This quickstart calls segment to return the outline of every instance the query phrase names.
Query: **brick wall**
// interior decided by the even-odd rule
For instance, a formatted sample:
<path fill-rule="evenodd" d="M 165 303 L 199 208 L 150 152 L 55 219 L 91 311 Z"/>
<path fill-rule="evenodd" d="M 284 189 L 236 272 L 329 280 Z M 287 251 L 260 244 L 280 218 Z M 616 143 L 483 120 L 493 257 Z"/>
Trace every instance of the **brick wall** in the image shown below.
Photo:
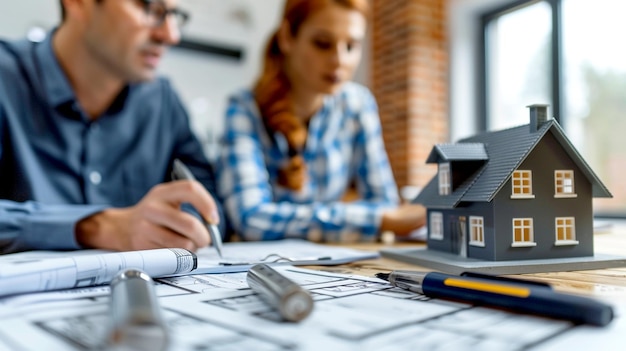
<path fill-rule="evenodd" d="M 448 113 L 447 109 L 448 93 L 448 40 L 446 30 L 446 0 L 372 0 L 373 18 L 371 73 L 371 86 L 379 105 L 384 137 L 394 174 L 399 187 L 410 185 L 424 186 L 434 174 L 435 167 L 424 163 L 433 145 L 448 140 Z"/>

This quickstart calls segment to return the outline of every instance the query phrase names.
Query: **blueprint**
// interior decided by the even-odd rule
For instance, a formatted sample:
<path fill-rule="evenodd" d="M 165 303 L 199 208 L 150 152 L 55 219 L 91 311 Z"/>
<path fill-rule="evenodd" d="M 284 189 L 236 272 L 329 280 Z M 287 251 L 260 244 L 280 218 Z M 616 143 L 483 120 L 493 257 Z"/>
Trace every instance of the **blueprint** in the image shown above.
<path fill-rule="evenodd" d="M 308 318 L 299 323 L 285 322 L 246 285 L 246 273 L 202 274 L 157 279 L 155 287 L 164 316 L 172 337 L 171 350 L 356 350 L 548 350 L 584 340 L 598 348 L 615 349 L 615 342 L 623 343 L 621 335 L 625 324 L 620 316 L 606 328 L 576 326 L 568 322 L 433 299 L 393 287 L 381 280 L 361 276 L 337 274 L 288 266 L 279 266 L 275 268 L 310 291 L 315 301 L 314 310 Z M 68 289 L 65 299 L 59 292 L 20 295 L 0 300 L 0 350 L 88 350 L 98 346 L 103 340 L 108 321 L 108 287 Z"/>

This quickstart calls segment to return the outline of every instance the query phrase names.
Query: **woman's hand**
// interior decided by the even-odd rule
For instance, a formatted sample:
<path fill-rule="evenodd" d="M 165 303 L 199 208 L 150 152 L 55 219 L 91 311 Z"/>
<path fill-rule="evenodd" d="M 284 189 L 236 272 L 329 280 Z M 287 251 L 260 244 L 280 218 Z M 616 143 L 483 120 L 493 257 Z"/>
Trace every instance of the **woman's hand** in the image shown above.
<path fill-rule="evenodd" d="M 396 208 L 385 212 L 383 214 L 380 232 L 391 231 L 400 236 L 404 236 L 408 235 L 413 231 L 425 225 L 426 223 L 426 210 L 422 205 L 414 204 L 403 204 Z"/>

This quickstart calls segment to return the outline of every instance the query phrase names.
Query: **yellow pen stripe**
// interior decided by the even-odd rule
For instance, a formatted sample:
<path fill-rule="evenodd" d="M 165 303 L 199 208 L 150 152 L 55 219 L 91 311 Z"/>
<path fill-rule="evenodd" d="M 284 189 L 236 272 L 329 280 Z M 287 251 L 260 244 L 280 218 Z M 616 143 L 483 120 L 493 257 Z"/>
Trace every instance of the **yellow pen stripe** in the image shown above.
<path fill-rule="evenodd" d="M 506 286 L 492 283 L 488 283 L 469 281 L 453 278 L 446 278 L 444 281 L 444 285 L 454 287 L 470 289 L 474 290 L 520 297 L 524 298 L 530 296 L 530 289 L 521 287 Z"/>

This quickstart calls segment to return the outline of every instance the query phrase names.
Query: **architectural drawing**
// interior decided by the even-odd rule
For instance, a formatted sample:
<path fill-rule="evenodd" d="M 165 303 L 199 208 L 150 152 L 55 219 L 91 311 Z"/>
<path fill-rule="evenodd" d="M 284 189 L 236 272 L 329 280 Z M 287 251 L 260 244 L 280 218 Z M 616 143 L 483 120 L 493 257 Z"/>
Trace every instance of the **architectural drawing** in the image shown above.
<path fill-rule="evenodd" d="M 172 337 L 171 350 L 191 351 L 204 350 L 325 350 L 395 351 L 447 349 L 454 350 L 468 349 L 525 350 L 569 334 L 575 335 L 580 327 L 569 322 L 434 299 L 393 287 L 379 279 L 352 275 L 344 275 L 284 266 L 278 266 L 277 270 L 310 291 L 316 303 L 311 316 L 299 323 L 285 322 L 245 284 L 245 273 L 211 274 L 159 279 L 156 290 L 165 320 Z M 37 303 L 0 305 L 0 350 L 95 350 L 101 345 L 108 323 L 108 297 L 105 293 L 100 297 L 78 298 L 53 302 L 43 299 Z"/>

